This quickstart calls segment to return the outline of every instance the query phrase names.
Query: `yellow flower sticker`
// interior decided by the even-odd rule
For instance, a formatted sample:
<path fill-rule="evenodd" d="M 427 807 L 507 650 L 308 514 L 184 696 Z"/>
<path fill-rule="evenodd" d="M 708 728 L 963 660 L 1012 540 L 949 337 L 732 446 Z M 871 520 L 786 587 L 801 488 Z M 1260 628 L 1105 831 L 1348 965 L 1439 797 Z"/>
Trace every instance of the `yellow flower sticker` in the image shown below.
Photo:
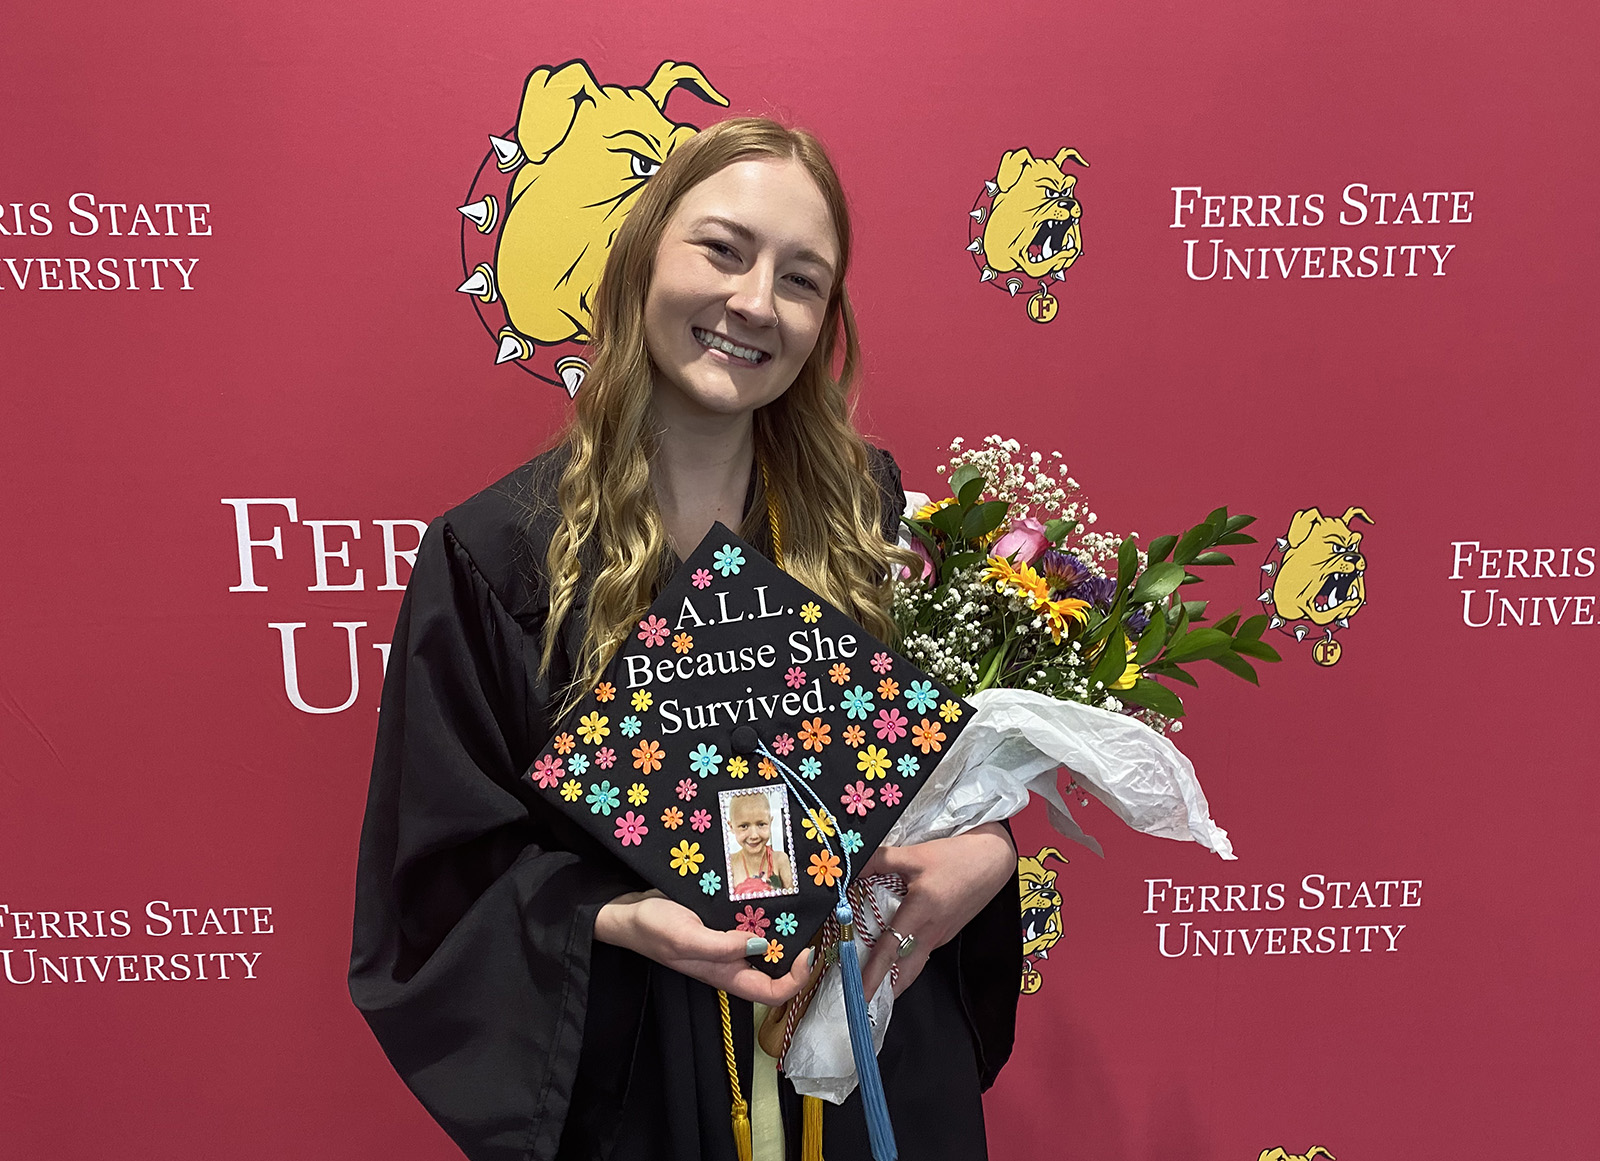
<path fill-rule="evenodd" d="M 940 708 L 940 716 L 946 722 L 954 722 L 962 716 L 961 704 L 952 699 L 944 702 Z"/>
<path fill-rule="evenodd" d="M 830 812 L 813 808 L 808 811 L 802 823 L 806 837 L 814 841 L 819 841 L 824 837 L 832 837 L 835 833 L 834 819 Z"/>
<path fill-rule="evenodd" d="M 609 719 L 596 710 L 581 717 L 577 732 L 586 744 L 597 745 L 609 734 Z"/>
<path fill-rule="evenodd" d="M 650 791 L 641 783 L 635 783 L 630 786 L 627 795 L 630 804 L 636 806 L 643 806 L 648 800 Z"/>
<path fill-rule="evenodd" d="M 560 793 L 563 799 L 568 802 L 575 802 L 582 794 L 582 786 L 577 780 L 572 779 L 563 783 L 560 789 Z"/>
<path fill-rule="evenodd" d="M 820 607 L 817 603 L 808 601 L 800 609 L 800 617 L 808 624 L 815 624 L 821 617 L 821 611 Z"/>
<path fill-rule="evenodd" d="M 887 750 L 881 747 L 869 744 L 864 750 L 858 751 L 858 769 L 869 780 L 885 776 L 890 766 L 890 761 Z"/>
<path fill-rule="evenodd" d="M 648 690 L 641 690 L 633 693 L 631 701 L 634 710 L 640 712 L 648 711 L 653 701 L 653 696 Z"/>
<path fill-rule="evenodd" d="M 687 838 L 672 848 L 670 866 L 682 876 L 686 876 L 697 873 L 705 857 L 701 852 L 699 842 L 690 842 Z"/>
<path fill-rule="evenodd" d="M 736 779 L 743 778 L 748 772 L 748 762 L 744 757 L 736 755 L 727 760 L 727 774 Z"/>

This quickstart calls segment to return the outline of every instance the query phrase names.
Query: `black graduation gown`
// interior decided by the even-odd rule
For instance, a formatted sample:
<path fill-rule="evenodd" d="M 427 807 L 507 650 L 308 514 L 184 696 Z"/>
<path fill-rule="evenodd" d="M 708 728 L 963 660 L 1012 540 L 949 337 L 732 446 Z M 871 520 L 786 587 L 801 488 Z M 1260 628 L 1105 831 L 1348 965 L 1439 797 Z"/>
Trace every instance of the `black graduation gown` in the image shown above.
<path fill-rule="evenodd" d="M 570 619 L 549 679 L 539 673 L 548 594 L 541 574 L 565 452 L 561 448 L 536 459 L 435 521 L 424 535 L 392 639 L 358 864 L 350 992 L 402 1080 L 473 1161 L 589 1161 L 734 1161 L 728 1083 L 715 990 L 592 937 L 595 914 L 605 902 L 644 885 L 587 834 L 519 787 L 518 780 L 552 733 L 551 685 L 564 680 L 581 635 L 581 615 Z M 979 1092 L 990 1084 L 1011 1050 L 1021 963 L 1019 895 L 1013 882 L 944 949 L 898 1001 L 879 1061 L 902 1157 L 967 1159 L 986 1156 Z M 824 1150 L 828 1161 L 869 1157 L 859 1096 L 842 1105 L 825 1109 Z M 876 451 L 873 469 L 884 495 L 885 533 L 891 536 L 905 495 L 892 457 Z M 733 999 L 732 1023 L 744 1091 L 749 1094 L 753 1018 L 749 1003 Z M 799 1156 L 799 1099 L 785 1080 L 779 1083 L 790 1157 Z"/>

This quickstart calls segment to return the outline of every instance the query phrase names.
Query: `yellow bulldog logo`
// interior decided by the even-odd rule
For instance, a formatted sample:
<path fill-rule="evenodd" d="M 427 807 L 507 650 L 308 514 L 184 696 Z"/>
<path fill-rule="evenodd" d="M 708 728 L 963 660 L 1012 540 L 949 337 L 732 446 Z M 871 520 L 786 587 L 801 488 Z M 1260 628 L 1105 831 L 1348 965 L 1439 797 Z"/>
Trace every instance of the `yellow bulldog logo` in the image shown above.
<path fill-rule="evenodd" d="M 1257 1161 L 1315 1161 L 1319 1158 L 1325 1158 L 1329 1161 L 1336 1161 L 1333 1154 L 1321 1146 L 1312 1146 L 1306 1153 L 1299 1155 L 1290 1155 L 1281 1147 L 1261 1151 Z"/>
<path fill-rule="evenodd" d="M 1360 549 L 1362 534 L 1350 528 L 1352 519 L 1376 524 L 1361 507 L 1349 507 L 1342 516 L 1323 516 L 1316 507 L 1296 512 L 1285 535 L 1276 539 L 1274 552 L 1261 567 L 1272 583 L 1257 599 L 1270 608 L 1269 627 L 1292 634 L 1299 641 L 1304 641 L 1312 625 L 1324 629 L 1324 635 L 1313 647 L 1313 659 L 1326 667 L 1336 663 L 1343 649 L 1334 638 L 1335 630 L 1348 628 L 1351 619 L 1366 603 L 1365 576 L 1367 561 Z"/>
<path fill-rule="evenodd" d="M 1019 856 L 1018 870 L 1021 905 L 1024 961 L 1021 988 L 1022 994 L 1034 994 L 1042 985 L 1042 975 L 1034 968 L 1034 960 L 1047 960 L 1049 951 L 1062 937 L 1061 909 L 1062 898 L 1055 888 L 1057 872 L 1044 867 L 1044 860 L 1050 856 L 1064 864 L 1068 862 L 1054 847 L 1045 847 L 1032 856 Z"/>
<path fill-rule="evenodd" d="M 1014 297 L 1023 287 L 1027 278 L 1039 279 L 1039 288 L 1028 302 L 1029 317 L 1040 323 L 1052 321 L 1058 309 L 1058 301 L 1049 293 L 1048 279 L 1060 280 L 1082 254 L 1081 205 L 1075 195 L 1077 176 L 1065 173 L 1061 165 L 1069 160 L 1087 169 L 1089 163 L 1073 148 L 1061 148 L 1053 158 L 1037 159 L 1026 148 L 1007 151 L 970 215 L 975 233 L 967 246 L 979 264 L 981 281 L 1002 285 Z"/>
<path fill-rule="evenodd" d="M 468 255 L 469 230 L 463 226 L 464 283 L 458 288 L 484 304 L 501 303 L 503 326 L 480 306 L 479 313 L 499 343 L 496 362 L 528 363 L 541 348 L 567 348 L 566 356 L 553 361 L 558 380 L 573 395 L 588 369 L 575 350 L 588 339 L 593 293 L 615 235 L 640 191 L 670 153 L 698 130 L 694 126 L 672 122 L 665 113 L 668 96 L 680 86 L 704 101 L 727 107 L 728 102 L 693 64 L 663 61 L 643 88 L 599 85 L 585 61 L 575 60 L 561 66 L 539 66 L 527 77 L 513 138 L 491 136 L 492 149 L 461 213 L 480 235 L 495 234 L 492 260 L 472 264 Z M 499 174 L 511 174 L 509 189 L 497 184 Z"/>

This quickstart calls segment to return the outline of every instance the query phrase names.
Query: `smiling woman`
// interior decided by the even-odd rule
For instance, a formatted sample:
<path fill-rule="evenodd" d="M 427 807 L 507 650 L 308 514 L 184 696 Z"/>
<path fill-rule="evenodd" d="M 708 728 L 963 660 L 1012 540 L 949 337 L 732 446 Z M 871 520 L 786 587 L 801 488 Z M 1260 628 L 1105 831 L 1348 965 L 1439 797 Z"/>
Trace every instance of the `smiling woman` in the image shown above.
<path fill-rule="evenodd" d="M 815 138 L 764 120 L 735 118 L 684 141 L 649 179 L 613 243 L 593 308 L 592 368 L 560 445 L 439 519 L 423 539 L 392 642 L 360 860 L 350 990 L 399 1073 L 472 1158 L 735 1161 L 753 1069 L 766 1062 L 753 1119 L 762 1161 L 800 1150 L 801 1099 L 755 1048 L 755 1002 L 781 1006 L 808 982 L 809 957 L 777 980 L 749 965 L 751 932 L 707 930 L 691 910 L 649 891 L 611 853 L 540 799 L 519 793 L 519 779 L 579 698 L 618 695 L 599 675 L 683 557 L 718 520 L 882 640 L 891 638 L 889 569 L 917 559 L 892 545 L 904 496 L 892 458 L 865 443 L 850 421 L 849 396 L 859 354 L 845 283 L 851 232 L 839 179 Z M 893 870 L 908 886 L 899 916 L 918 924 L 915 955 L 900 961 L 894 1019 L 879 1055 L 887 1100 L 907 1155 L 971 1159 L 985 1155 L 981 1093 L 1011 1050 L 1020 958 L 1015 852 L 1005 831 L 994 827 L 901 850 Z M 744 807 L 728 823 L 747 828 L 728 855 L 729 891 L 783 893 L 795 884 L 779 811 Z M 820 1118 L 830 1161 L 867 1157 L 867 1124 L 858 1095 Z M 627 827 L 709 830 L 711 813 L 671 806 L 657 818 L 629 813 Z M 603 745 L 592 756 L 597 771 L 626 770 L 628 758 Z M 619 790 L 603 774 L 589 792 L 616 809 Z M 683 840 L 685 866 L 703 857 L 693 836 Z M 649 800 L 643 783 L 628 788 L 630 807 Z M 576 777 L 561 788 L 569 802 L 585 793 Z"/>

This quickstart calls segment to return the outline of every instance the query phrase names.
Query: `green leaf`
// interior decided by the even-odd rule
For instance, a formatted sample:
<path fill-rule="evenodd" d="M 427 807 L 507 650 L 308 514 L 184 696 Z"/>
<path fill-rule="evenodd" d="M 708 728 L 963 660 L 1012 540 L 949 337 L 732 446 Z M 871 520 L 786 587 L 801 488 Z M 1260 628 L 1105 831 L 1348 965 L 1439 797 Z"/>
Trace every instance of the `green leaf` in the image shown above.
<path fill-rule="evenodd" d="M 954 539 L 959 538 L 964 513 L 963 509 L 956 505 L 948 505 L 932 514 L 928 523 L 948 537 Z"/>
<path fill-rule="evenodd" d="M 1232 644 L 1231 636 L 1214 628 L 1200 628 L 1189 633 L 1169 646 L 1162 659 L 1174 663 L 1200 659 L 1209 659 L 1221 652 L 1229 650 Z"/>
<path fill-rule="evenodd" d="M 1171 678 L 1197 688 L 1199 682 L 1182 668 L 1176 665 L 1172 665 L 1163 668 L 1160 676 Z"/>
<path fill-rule="evenodd" d="M 941 583 L 948 583 L 951 578 L 957 570 L 979 563 L 986 559 L 986 553 L 979 551 L 964 551 L 953 554 L 944 561 L 939 574 Z"/>
<path fill-rule="evenodd" d="M 1172 556 L 1173 561 L 1180 565 L 1187 565 L 1203 547 L 1211 542 L 1211 528 L 1205 524 L 1200 524 L 1188 530 L 1177 543 Z"/>
<path fill-rule="evenodd" d="M 1140 638 L 1135 660 L 1139 665 L 1144 666 L 1156 657 L 1166 642 L 1168 628 L 1163 610 L 1158 607 L 1152 615 L 1149 623 Z"/>
<path fill-rule="evenodd" d="M 1204 614 L 1209 602 L 1205 601 L 1188 601 L 1183 603 L 1184 610 L 1188 615 L 1188 620 L 1192 622 L 1201 622 L 1204 618 Z"/>
<path fill-rule="evenodd" d="M 1236 611 L 1214 626 L 1217 630 L 1232 635 L 1239 621 L 1240 613 Z"/>
<path fill-rule="evenodd" d="M 1206 551 L 1197 555 L 1190 563 L 1197 566 L 1222 565 L 1234 565 L 1233 559 L 1224 553 L 1213 551 Z"/>
<path fill-rule="evenodd" d="M 1177 536 L 1165 535 L 1152 540 L 1148 550 L 1148 563 L 1152 565 L 1165 561 L 1177 543 Z"/>
<path fill-rule="evenodd" d="M 1240 639 L 1236 638 L 1233 646 L 1234 652 L 1247 656 L 1270 662 L 1276 662 L 1281 660 L 1279 653 L 1271 646 L 1261 640 Z"/>
<path fill-rule="evenodd" d="M 1131 537 L 1123 540 L 1119 546 L 1118 556 L 1117 588 L 1119 593 L 1125 591 L 1132 582 L 1137 564 L 1137 542 Z"/>
<path fill-rule="evenodd" d="M 1139 604 L 1163 599 L 1178 588 L 1186 572 L 1181 566 L 1166 561 L 1149 566 L 1140 577 L 1129 597 L 1130 604 Z"/>
<path fill-rule="evenodd" d="M 917 521 L 907 517 L 902 517 L 902 523 L 915 538 L 922 543 L 937 567 L 940 559 L 940 553 L 933 535 L 929 532 L 923 522 Z"/>
<path fill-rule="evenodd" d="M 1091 687 L 1097 681 L 1108 687 L 1121 678 L 1127 667 L 1126 638 L 1120 627 L 1111 633 L 1090 675 Z"/>
<path fill-rule="evenodd" d="M 993 648 L 986 657 L 984 664 L 981 668 L 982 675 L 976 689 L 981 690 L 988 688 L 998 677 L 1005 655 L 1005 641 Z"/>
<path fill-rule="evenodd" d="M 997 529 L 1004 520 L 1009 506 L 1006 501 L 994 500 L 975 505 L 967 510 L 961 526 L 961 534 L 964 539 L 971 541 L 978 540 Z"/>
<path fill-rule="evenodd" d="M 1219 534 L 1226 529 L 1228 515 L 1226 506 L 1221 506 L 1209 513 L 1205 519 L 1205 523 L 1217 529 Z"/>
<path fill-rule="evenodd" d="M 1181 701 L 1175 693 L 1158 682 L 1150 679 L 1141 678 L 1128 690 L 1117 691 L 1116 696 L 1121 700 L 1150 709 L 1171 718 L 1180 718 L 1185 714 Z"/>
<path fill-rule="evenodd" d="M 1216 545 L 1222 546 L 1258 543 L 1257 539 L 1244 533 L 1229 533 L 1220 537 L 1215 541 Z"/>
<path fill-rule="evenodd" d="M 958 468 L 952 475 L 950 480 L 952 493 L 961 507 L 970 507 L 981 494 L 985 480 L 982 471 L 975 466 L 969 464 Z"/>
<path fill-rule="evenodd" d="M 1052 545 L 1058 545 L 1078 527 L 1078 522 L 1074 520 L 1053 519 L 1045 523 L 1045 535 Z"/>
<path fill-rule="evenodd" d="M 1256 516 L 1240 514 L 1228 518 L 1225 527 L 1225 531 L 1230 534 L 1235 533 L 1255 522 Z"/>
<path fill-rule="evenodd" d="M 1208 659 L 1220 666 L 1248 681 L 1259 686 L 1259 681 L 1255 671 L 1247 661 L 1230 651 Z"/>
<path fill-rule="evenodd" d="M 1258 640 L 1268 625 L 1268 619 L 1266 615 L 1258 614 L 1245 620 L 1239 628 L 1235 635 L 1236 643 L 1241 640 Z"/>

